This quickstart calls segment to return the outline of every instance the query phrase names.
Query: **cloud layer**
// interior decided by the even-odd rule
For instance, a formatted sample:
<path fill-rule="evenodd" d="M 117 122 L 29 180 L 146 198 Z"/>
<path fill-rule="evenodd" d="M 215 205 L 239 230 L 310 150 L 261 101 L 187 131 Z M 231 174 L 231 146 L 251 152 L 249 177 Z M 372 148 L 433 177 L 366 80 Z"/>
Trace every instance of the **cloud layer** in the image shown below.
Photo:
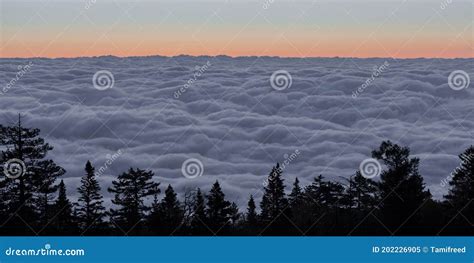
<path fill-rule="evenodd" d="M 106 167 L 99 177 L 106 197 L 111 198 L 105 190 L 116 176 L 131 166 L 153 170 L 163 187 L 170 183 L 180 191 L 198 186 L 207 191 L 212 182 L 218 179 L 231 199 L 243 205 L 251 193 L 259 198 L 266 177 L 275 163 L 287 161 L 284 173 L 288 191 L 296 175 L 306 185 L 318 174 L 337 180 L 353 175 L 362 161 L 370 156 L 371 150 L 387 139 L 410 147 L 413 154 L 421 159 L 421 173 L 434 196 L 439 198 L 448 190 L 439 184 L 459 163 L 457 155 L 474 142 L 474 90 L 472 86 L 457 91 L 448 85 L 448 75 L 455 70 L 463 70 L 473 77 L 474 59 L 412 59 L 408 60 L 332 58 L 299 59 L 263 57 L 179 57 L 139 57 L 123 58 L 109 57 L 66 59 L 0 59 L 0 78 L 1 82 L 0 111 L 2 124 L 14 123 L 18 112 L 24 113 L 26 126 L 41 128 L 42 136 L 55 147 L 49 156 L 67 170 L 66 179 L 69 192 L 74 193 L 86 161 L 90 159 L 97 168 Z M 181 172 L 181 163 L 190 158 L 197 158 L 204 164 L 203 176 L 192 179 L 184 177 Z M 108 70 L 113 74 L 114 82 L 112 89 L 100 90 L 93 87 L 93 76 L 98 70 Z M 281 90 L 272 89 L 271 76 L 276 70 L 285 70 L 291 75 L 291 86 Z"/>

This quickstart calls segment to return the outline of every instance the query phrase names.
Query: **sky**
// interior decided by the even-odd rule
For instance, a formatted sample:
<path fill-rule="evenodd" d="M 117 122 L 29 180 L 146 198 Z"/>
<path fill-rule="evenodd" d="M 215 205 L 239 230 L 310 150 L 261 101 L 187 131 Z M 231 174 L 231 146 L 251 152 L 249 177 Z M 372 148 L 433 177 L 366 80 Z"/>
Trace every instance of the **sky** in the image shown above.
<path fill-rule="evenodd" d="M 10 0 L 0 0 L 0 33 L 0 57 L 75 57 L 108 55 L 121 56 L 145 56 L 154 55 L 173 56 L 182 54 L 195 55 L 314 57 L 384 57 L 407 58 L 428 57 L 445 58 L 473 58 L 473 20 L 474 1 L 439 0 L 431 1 L 286 1 L 270 0 L 248 1 L 137 1 L 85 0 L 81 1 L 63 0 L 14 1 Z"/>

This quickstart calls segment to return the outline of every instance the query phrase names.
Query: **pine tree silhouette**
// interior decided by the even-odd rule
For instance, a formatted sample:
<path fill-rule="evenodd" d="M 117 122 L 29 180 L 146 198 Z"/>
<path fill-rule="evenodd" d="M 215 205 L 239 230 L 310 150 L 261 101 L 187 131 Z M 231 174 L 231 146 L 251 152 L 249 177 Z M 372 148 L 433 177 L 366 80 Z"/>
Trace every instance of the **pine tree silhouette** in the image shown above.
<path fill-rule="evenodd" d="M 324 227 L 307 229 L 307 231 L 311 231 L 310 234 L 319 235 L 324 235 L 328 234 L 328 231 L 338 231 L 342 229 L 336 229 L 335 225 L 339 224 L 339 209 L 342 205 L 343 191 L 344 190 L 341 184 L 324 180 L 324 176 L 320 175 L 314 178 L 313 182 L 304 189 L 306 203 L 305 205 L 307 212 L 304 219 L 307 227 L 313 226 L 315 217 L 318 221 L 318 225 L 323 226 Z"/>
<path fill-rule="evenodd" d="M 55 234 L 60 235 L 72 235 L 77 234 L 78 229 L 77 228 L 75 219 L 73 216 L 73 208 L 72 204 L 68 198 L 66 191 L 66 187 L 62 179 L 58 187 L 58 197 L 54 205 L 54 210 L 56 214 L 53 225 L 55 230 Z"/>
<path fill-rule="evenodd" d="M 471 146 L 459 155 L 461 162 L 460 166 L 455 169 L 451 175 L 452 179 L 449 183 L 450 187 L 449 192 L 445 197 L 447 201 L 449 209 L 449 214 L 450 218 L 454 218 L 454 223 L 462 227 L 452 233 L 455 234 L 474 235 L 474 230 L 472 226 L 474 219 L 474 146 Z"/>
<path fill-rule="evenodd" d="M 231 203 L 225 199 L 225 195 L 222 191 L 220 185 L 217 180 L 213 185 L 207 197 L 207 207 L 206 212 L 207 216 L 207 224 L 210 229 L 215 233 L 225 230 L 226 225 L 229 223 L 230 216 L 229 211 Z"/>
<path fill-rule="evenodd" d="M 387 168 L 381 173 L 380 190 L 380 194 L 382 199 L 381 206 L 381 212 L 383 216 L 383 222 L 388 229 L 393 233 L 398 234 L 412 234 L 416 233 L 416 228 L 421 224 L 420 220 L 420 214 L 416 212 L 421 208 L 425 200 L 430 195 L 425 191 L 423 180 L 418 171 L 419 162 L 419 158 L 410 158 L 410 151 L 408 147 L 402 147 L 389 141 L 385 141 L 380 145 L 379 149 L 372 152 L 372 156 L 383 162 Z"/>
<path fill-rule="evenodd" d="M 301 187 L 300 188 L 299 180 L 300 179 L 296 178 L 293 184 L 293 187 L 291 192 L 288 197 L 289 205 L 291 214 L 291 218 L 296 225 L 301 228 L 302 228 L 305 222 L 304 213 L 305 215 L 305 198 L 304 193 Z"/>
<path fill-rule="evenodd" d="M 261 201 L 260 206 L 262 211 L 261 214 L 261 219 L 265 222 L 269 222 L 280 216 L 284 209 L 289 205 L 285 196 L 284 187 L 282 176 L 282 172 L 280 168 L 278 163 L 273 169 L 268 177 L 267 184 L 264 188 L 264 194 Z"/>
<path fill-rule="evenodd" d="M 0 167 L 4 167 L 6 163 L 13 162 L 15 166 L 12 170 L 17 173 L 10 177 L 3 178 L 0 184 L 4 190 L 0 192 L 6 196 L 0 197 L 1 200 L 6 201 L 3 206 L 7 215 L 3 225 L 6 234 L 10 231 L 17 235 L 30 235 L 37 234 L 30 228 L 37 226 L 39 229 L 40 218 L 47 218 L 47 216 L 38 213 L 46 211 L 35 206 L 38 202 L 38 198 L 41 193 L 37 191 L 43 188 L 44 182 L 36 179 L 39 175 L 38 172 L 42 171 L 40 164 L 53 147 L 46 143 L 43 138 L 39 137 L 40 130 L 27 128 L 23 126 L 21 117 L 19 114 L 17 123 L 13 126 L 4 126 L 0 125 L 0 146 L 2 150 L 0 161 Z M 46 183 L 51 182 L 54 184 L 54 178 L 49 178 Z M 48 177 L 47 173 L 42 176 Z"/>
<path fill-rule="evenodd" d="M 293 182 L 293 187 L 288 199 L 289 201 L 290 206 L 292 206 L 292 207 L 300 205 L 304 200 L 304 195 L 301 187 L 300 187 L 298 178 L 296 178 L 294 184 Z"/>
<path fill-rule="evenodd" d="M 9 204 L 10 200 L 8 197 L 7 178 L 3 176 L 0 176 L 0 235 L 7 234 L 6 226 L 9 220 Z"/>
<path fill-rule="evenodd" d="M 238 223 L 241 216 L 240 212 L 239 214 L 239 209 L 236 203 L 232 202 L 229 207 L 229 223 L 232 228 L 234 228 L 230 231 L 235 231 L 235 229 Z"/>
<path fill-rule="evenodd" d="M 256 209 L 256 205 L 254 199 L 252 195 L 251 194 L 247 205 L 247 211 L 245 216 L 247 225 L 251 227 L 253 227 L 257 226 L 258 220 L 258 215 Z"/>
<path fill-rule="evenodd" d="M 195 200 L 193 208 L 193 212 L 191 218 L 191 233 L 194 235 L 212 235 L 212 233 L 206 224 L 209 221 L 207 217 L 206 210 L 206 203 L 201 191 L 199 187 L 196 192 Z"/>
<path fill-rule="evenodd" d="M 168 235 L 172 234 L 176 232 L 183 222 L 184 211 L 183 210 L 180 203 L 177 198 L 177 195 L 171 185 L 169 185 L 165 191 L 165 196 L 152 213 L 150 222 L 151 228 L 151 232 L 163 235 Z"/>
<path fill-rule="evenodd" d="M 144 201 L 148 197 L 154 195 L 159 184 L 152 181 L 153 173 L 152 171 L 148 171 L 130 168 L 128 171 L 119 175 L 117 179 L 112 182 L 112 187 L 108 188 L 109 192 L 114 194 L 114 198 L 112 202 L 118 209 L 110 209 L 111 218 L 120 231 L 125 232 L 125 234 L 136 234 L 142 231 L 144 221 L 145 221 L 148 211 L 151 210 L 151 206 L 146 205 Z"/>
<path fill-rule="evenodd" d="M 373 209 L 377 204 L 378 199 L 376 194 L 378 190 L 377 183 L 371 179 L 363 177 L 359 170 L 355 175 L 349 179 L 349 187 L 345 191 L 345 202 L 348 207 L 355 209 L 364 213 Z"/>
<path fill-rule="evenodd" d="M 103 197 L 100 192 L 101 188 L 94 174 L 95 169 L 88 160 L 85 166 L 85 175 L 81 179 L 81 184 L 78 190 L 80 195 L 76 206 L 78 223 L 81 229 L 81 234 L 95 235 L 105 231 L 104 217 L 106 216 L 105 209 L 103 205 Z"/>
<path fill-rule="evenodd" d="M 450 189 L 444 200 L 433 200 L 429 191 L 425 190 L 423 179 L 418 170 L 419 159 L 410 157 L 410 148 L 400 146 L 389 141 L 382 142 L 379 148 L 372 152 L 372 156 L 380 161 L 384 168 L 380 175 L 380 181 L 365 178 L 360 171 L 346 180 L 347 184 L 323 179 L 322 175 L 315 177 L 311 184 L 302 187 L 296 177 L 291 192 L 286 196 L 282 170 L 278 164 L 274 166 L 263 189 L 264 193 L 260 202 L 261 214 L 257 212 L 254 197 L 250 195 L 243 218 L 236 203 L 228 201 L 218 181 L 214 183 L 208 195 L 204 196 L 199 188 L 194 192 L 185 191 L 184 201 L 180 201 L 172 186 L 168 185 L 163 198 L 159 200 L 159 184 L 153 181 L 153 172 L 131 168 L 116 179 L 108 189 L 114 196 L 110 217 L 105 211 L 101 189 L 91 162 L 87 161 L 78 191 L 78 202 L 73 205 L 68 198 L 64 181 L 57 184 L 56 180 L 66 172 L 52 160 L 46 159 L 46 154 L 53 148 L 39 136 L 39 129 L 24 128 L 19 116 L 18 123 L 10 127 L 0 125 L 0 167 L 15 158 L 21 161 L 15 168 L 25 170 L 21 176 L 13 178 L 6 176 L 0 177 L 0 235 L 124 235 L 171 235 L 342 235 L 474 235 L 474 205 L 474 147 L 470 146 L 459 156 L 461 163 L 448 178 Z M 109 226 L 115 226 L 115 231 L 110 233 Z M 143 227 L 145 217 L 149 228 Z M 153 201 L 147 199 L 151 196 L 155 197 Z"/>
<path fill-rule="evenodd" d="M 256 235 L 262 231 L 260 229 L 259 216 L 256 210 L 256 206 L 253 195 L 250 195 L 249 200 L 247 204 L 247 209 L 245 215 L 245 220 L 243 223 L 242 230 L 242 234 L 252 235 Z"/>
<path fill-rule="evenodd" d="M 360 171 L 357 171 L 356 174 L 348 179 L 348 185 L 344 191 L 341 203 L 346 210 L 344 221 L 342 224 L 346 227 L 348 232 L 352 235 L 361 235 L 366 234 L 377 235 L 386 231 L 380 224 L 375 217 L 370 215 L 377 213 L 377 206 L 380 201 L 378 191 L 378 185 L 374 180 L 366 178 L 362 175 Z M 378 227 L 372 227 L 374 226 L 380 226 Z"/>
<path fill-rule="evenodd" d="M 260 219 L 263 225 L 269 225 L 265 230 L 265 234 L 274 235 L 283 235 L 291 230 L 284 227 L 292 224 L 288 222 L 289 211 L 288 200 L 286 199 L 284 181 L 282 178 L 282 171 L 278 163 L 273 167 L 267 179 L 267 183 L 264 189 L 264 193 L 260 205 L 261 210 Z"/>
<path fill-rule="evenodd" d="M 46 160 L 42 161 L 39 161 L 35 170 L 36 177 L 34 177 L 35 193 L 33 197 L 34 203 L 39 215 L 39 220 L 38 224 L 39 228 L 38 233 L 48 231 L 45 227 L 51 228 L 50 221 L 51 217 L 53 217 L 56 212 L 53 208 L 54 195 L 58 189 L 58 185 L 56 184 L 56 180 L 65 173 L 64 169 L 58 166 L 51 160 Z"/>
<path fill-rule="evenodd" d="M 312 183 L 305 187 L 304 193 L 305 203 L 305 210 L 308 211 L 304 214 L 305 216 L 304 220 L 308 226 L 310 225 L 313 218 L 322 218 L 325 214 L 327 208 L 324 205 L 325 201 L 323 199 L 323 193 L 324 184 L 323 177 L 324 176 L 320 175 L 314 178 Z"/>

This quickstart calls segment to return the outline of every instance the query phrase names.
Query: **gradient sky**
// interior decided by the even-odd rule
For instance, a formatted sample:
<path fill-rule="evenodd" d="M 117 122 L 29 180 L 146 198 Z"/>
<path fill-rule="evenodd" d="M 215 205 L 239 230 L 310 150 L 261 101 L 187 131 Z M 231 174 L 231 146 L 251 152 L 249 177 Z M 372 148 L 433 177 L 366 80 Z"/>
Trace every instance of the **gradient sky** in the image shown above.
<path fill-rule="evenodd" d="M 0 0 L 0 33 L 0 57 L 71 57 L 109 55 L 125 56 L 162 55 L 169 56 L 183 54 L 196 55 L 265 56 L 314 57 L 428 57 L 474 57 L 474 25 L 474 2 L 449 0 L 419 1 L 287 1 L 270 0 L 250 1 L 131 1 L 90 0 L 76 1 L 22 1 Z"/>

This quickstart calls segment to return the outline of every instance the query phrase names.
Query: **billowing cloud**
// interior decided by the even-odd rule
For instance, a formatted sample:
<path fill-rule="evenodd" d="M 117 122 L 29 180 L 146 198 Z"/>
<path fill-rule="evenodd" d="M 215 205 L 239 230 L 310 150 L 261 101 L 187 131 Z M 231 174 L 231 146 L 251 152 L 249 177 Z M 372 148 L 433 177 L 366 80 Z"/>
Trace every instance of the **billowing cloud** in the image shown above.
<path fill-rule="evenodd" d="M 474 119 L 473 86 L 454 91 L 448 84 L 448 75 L 455 70 L 464 70 L 473 77 L 473 59 L 456 59 L 452 60 L 424 59 L 397 60 L 387 59 L 294 59 L 243 57 L 145 57 L 123 58 L 109 57 L 66 59 L 1 59 L 0 78 L 3 92 L 0 96 L 1 124 L 14 123 L 18 111 L 25 116 L 24 125 L 41 128 L 41 135 L 56 148 L 49 155 L 67 170 L 66 179 L 69 191 L 73 196 L 86 161 L 90 160 L 98 168 L 107 166 L 100 178 L 105 196 L 111 198 L 105 190 L 116 176 L 131 166 L 154 170 L 157 179 L 164 186 L 171 182 L 179 191 L 200 187 L 207 191 L 213 181 L 220 180 L 227 195 L 233 200 L 243 205 L 251 193 L 259 197 L 265 179 L 274 163 L 291 159 L 283 172 L 288 191 L 292 182 L 297 175 L 303 183 L 308 183 L 319 174 L 337 181 L 354 174 L 361 161 L 370 156 L 371 150 L 387 139 L 410 147 L 413 154 L 421 159 L 421 173 L 435 197 L 439 198 L 448 190 L 439 183 L 459 164 L 457 156 L 473 142 Z M 181 165 L 187 158 L 197 158 L 202 162 L 204 169 L 203 175 L 192 180 L 181 175 Z M 95 89 L 92 82 L 93 74 L 100 70 L 109 70 L 115 78 L 113 87 L 103 91 Z M 291 75 L 292 85 L 282 90 L 274 90 L 270 84 L 270 77 L 276 70 L 286 70 Z M 12 85 L 7 84 L 17 77 L 19 66 L 27 65 L 31 61 L 33 66 Z M 379 67 L 386 62 L 388 66 L 372 79 L 374 67 Z M 104 164 L 119 151 L 118 157 L 109 165 Z M 290 158 L 295 151 L 299 152 L 295 158 Z"/>

